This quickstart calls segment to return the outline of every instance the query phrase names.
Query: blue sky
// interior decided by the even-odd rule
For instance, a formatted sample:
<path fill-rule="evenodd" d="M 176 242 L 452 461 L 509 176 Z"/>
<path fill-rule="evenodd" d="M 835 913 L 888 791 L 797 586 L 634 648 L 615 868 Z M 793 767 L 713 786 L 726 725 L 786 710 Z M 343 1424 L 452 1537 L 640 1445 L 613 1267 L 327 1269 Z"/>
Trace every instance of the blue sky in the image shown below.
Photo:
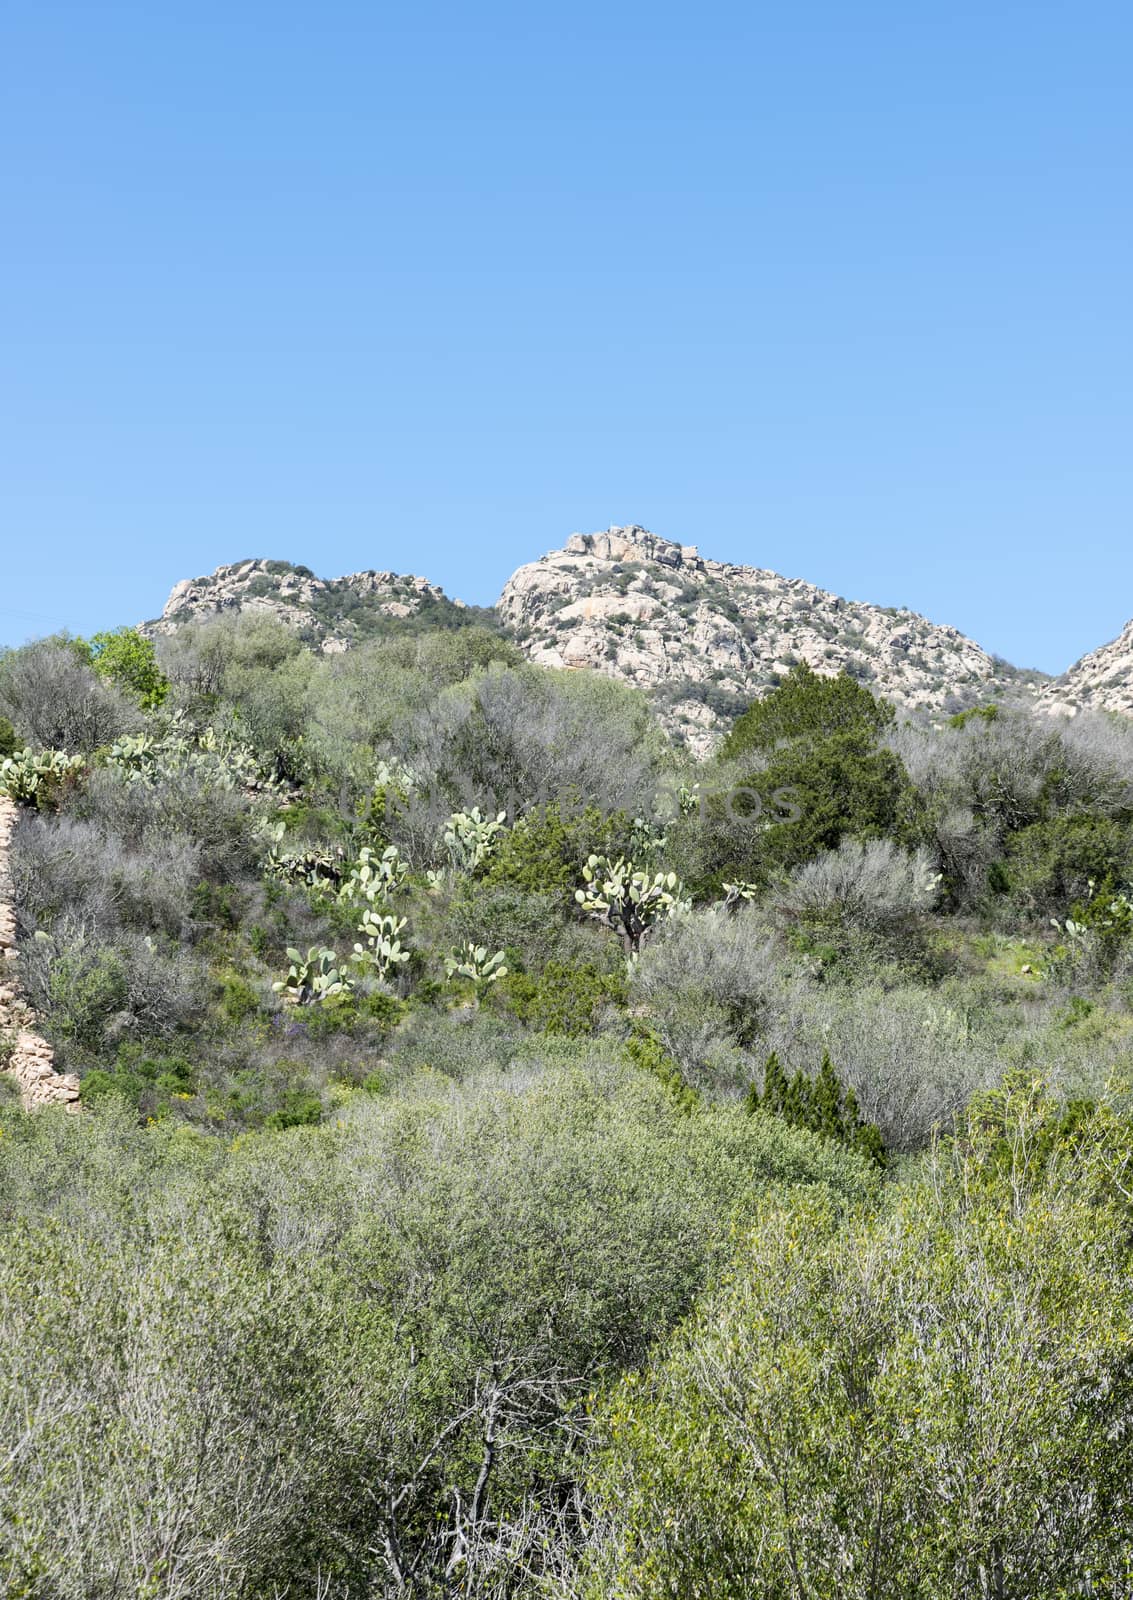
<path fill-rule="evenodd" d="M 634 520 L 724 558 L 771 567 L 864 600 L 913 606 L 1020 664 L 1059 671 L 1133 616 L 1133 99 L 1129 96 L 1133 11 L 1120 4 L 882 4 L 478 4 L 100 3 L 13 2 L 0 25 L 0 641 L 67 625 L 79 632 L 155 614 L 173 581 L 251 554 L 290 558 L 327 575 L 372 566 L 424 573 L 464 599 L 490 603 L 513 567 L 581 531 Z"/>

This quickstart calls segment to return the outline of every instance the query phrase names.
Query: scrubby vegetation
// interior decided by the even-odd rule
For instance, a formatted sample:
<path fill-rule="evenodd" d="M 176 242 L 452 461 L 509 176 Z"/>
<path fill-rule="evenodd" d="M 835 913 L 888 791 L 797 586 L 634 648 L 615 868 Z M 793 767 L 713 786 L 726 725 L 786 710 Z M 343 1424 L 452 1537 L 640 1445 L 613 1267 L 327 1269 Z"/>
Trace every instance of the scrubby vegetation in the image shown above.
<path fill-rule="evenodd" d="M 1133 1554 L 1129 1480 L 1133 977 L 1133 725 L 998 706 L 939 721 L 898 716 L 855 681 L 796 670 L 701 764 L 668 742 L 640 694 L 606 678 L 532 668 L 485 617 L 381 628 L 347 654 L 324 654 L 267 618 L 193 624 L 153 645 L 131 631 L 41 641 L 0 656 L 0 789 L 21 808 L 10 867 L 24 986 L 62 1067 L 81 1075 L 82 1116 L 29 1115 L 0 1098 L 0 1505 L 0 1591 L 29 1600 L 437 1596 L 1034 1597 L 1126 1597 Z"/>

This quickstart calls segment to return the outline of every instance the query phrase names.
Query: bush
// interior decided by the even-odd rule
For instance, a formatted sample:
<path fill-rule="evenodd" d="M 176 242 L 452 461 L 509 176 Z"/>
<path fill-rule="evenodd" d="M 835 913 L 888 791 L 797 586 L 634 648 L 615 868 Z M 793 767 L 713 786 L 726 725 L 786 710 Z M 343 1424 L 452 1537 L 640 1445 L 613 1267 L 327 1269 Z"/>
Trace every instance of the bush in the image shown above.
<path fill-rule="evenodd" d="M 597 1554 L 572 1593 L 647 1597 L 662 1593 L 775 1600 L 786 1594 L 914 1600 L 982 1593 L 1041 1600 L 1055 1594 L 1121 1593 L 1130 1557 L 1125 1439 L 1133 1418 L 1126 1329 L 1133 1305 L 1125 1215 L 1105 1180 L 1106 1159 L 1082 1154 L 1082 1143 L 1058 1157 L 1046 1178 L 1027 1159 L 1035 1117 L 1029 1107 L 1008 1118 L 1014 1162 L 982 1143 L 943 1162 L 881 1214 L 845 1220 L 826 1200 L 801 1199 L 766 1209 L 731 1275 L 644 1378 L 630 1377 L 601 1413 L 607 1448 L 594 1481 Z M 1101 1117 L 1084 1140 L 1087 1149 L 1110 1130 Z M 1128 1131 L 1111 1157 L 1128 1160 Z"/>
<path fill-rule="evenodd" d="M 1003 1067 L 1003 1022 L 982 1027 L 978 994 L 910 984 L 886 990 L 863 977 L 853 985 L 833 987 L 797 977 L 782 984 L 752 1047 L 764 1058 L 774 1050 L 788 1072 L 811 1071 L 826 1049 L 837 1063 L 842 1080 L 855 1092 L 863 1117 L 879 1126 L 888 1149 L 905 1152 L 923 1148 L 935 1131 L 949 1133 L 971 1094 L 999 1077 Z"/>
<path fill-rule="evenodd" d="M 318 1096 L 300 1091 L 292 1090 L 285 1093 L 281 1107 L 265 1118 L 265 1127 L 276 1131 L 317 1124 L 322 1120 L 323 1108 L 321 1100 Z"/>
<path fill-rule="evenodd" d="M 150 783 L 131 782 L 119 772 L 105 769 L 93 772 L 81 794 L 77 795 L 69 808 L 71 814 L 96 826 L 105 838 L 128 841 L 172 839 L 190 842 L 196 853 L 198 875 L 224 883 L 257 863 L 259 852 L 254 836 L 254 812 L 248 798 L 238 790 L 214 786 L 188 770 Z"/>
<path fill-rule="evenodd" d="M 812 1080 L 800 1071 L 788 1080 L 775 1053 L 769 1057 L 764 1070 L 762 1092 L 753 1084 L 747 1099 L 748 1110 L 753 1114 L 761 1111 L 844 1144 L 882 1167 L 886 1164 L 886 1153 L 882 1137 L 876 1125 L 863 1122 L 854 1090 L 843 1087 L 826 1050 L 817 1076 Z"/>
<path fill-rule="evenodd" d="M 604 814 L 650 815 L 666 756 L 665 744 L 643 696 L 619 682 L 590 673 L 556 674 L 530 666 L 519 668 L 493 667 L 443 691 L 416 717 L 395 751 L 428 780 L 435 811 L 434 827 L 451 809 L 477 805 L 486 813 L 506 809 L 509 819 L 545 804 L 593 804 Z M 419 827 L 429 820 L 423 810 Z"/>
<path fill-rule="evenodd" d="M 716 1058 L 722 1042 L 746 1046 L 757 1038 L 779 979 L 779 964 L 769 929 L 754 910 L 744 909 L 732 916 L 716 911 L 700 911 L 672 920 L 634 963 L 631 979 L 631 998 L 647 1007 L 653 1024 L 686 1073 L 699 1078 L 702 1067 Z"/>
<path fill-rule="evenodd" d="M 1128 824 L 1102 815 L 1062 815 L 1032 824 L 1010 836 L 997 884 L 1025 914 L 1051 916 L 1088 897 L 1091 883 L 1130 881 L 1133 877 L 1133 831 Z"/>
<path fill-rule="evenodd" d="M 755 702 L 737 719 L 720 752 L 725 760 L 732 760 L 756 752 L 770 752 L 786 741 L 826 739 L 848 731 L 876 737 L 895 722 L 895 710 L 844 673 L 831 676 L 818 674 L 805 664 L 798 665 L 764 699 Z"/>
<path fill-rule="evenodd" d="M 48 935 L 35 939 L 26 948 L 23 977 L 28 994 L 53 1041 L 62 1047 L 63 1058 L 85 1059 L 117 1046 L 127 1036 L 164 1039 L 199 1020 L 205 1003 L 200 971 L 176 946 L 160 950 L 154 942 L 137 935 L 120 935 L 114 944 L 93 939 L 84 927 L 65 920 Z"/>
<path fill-rule="evenodd" d="M 605 971 L 592 961 L 576 964 L 550 960 L 536 976 L 523 972 L 512 972 L 495 988 L 494 997 L 503 1003 L 527 1026 L 539 1032 L 572 1036 L 582 1036 L 592 1032 L 601 1013 L 608 1008 L 625 1006 L 626 984 L 623 974 Z"/>
<path fill-rule="evenodd" d="M 23 816 L 14 838 L 11 863 L 13 893 L 21 929 L 27 935 L 67 918 L 103 938 L 112 938 L 121 928 L 180 936 L 189 912 L 191 886 L 197 876 L 200 858 L 196 847 L 181 834 L 152 830 L 131 836 L 108 834 L 93 823 L 68 814 L 55 819 Z"/>
<path fill-rule="evenodd" d="M 82 642 L 62 637 L 46 639 L 0 654 L 0 712 L 18 727 L 22 736 L 36 749 L 60 749 L 70 753 L 89 753 L 136 727 L 141 719 L 138 710 L 117 688 L 102 681 L 87 662 Z"/>
<path fill-rule="evenodd" d="M 770 1186 L 799 1182 L 858 1199 L 872 1191 L 864 1165 L 808 1136 L 739 1115 L 684 1116 L 645 1072 L 591 1065 L 528 1067 L 461 1091 L 432 1078 L 411 1093 L 355 1096 L 333 1127 L 298 1126 L 225 1145 L 166 1123 L 141 1131 L 109 1098 L 77 1118 L 23 1118 L 5 1111 L 0 1151 L 0 1191 L 22 1214 L 0 1237 L 0 1450 L 21 1462 L 6 1488 L 7 1525 L 0 1547 L 0 1589 L 49 1593 L 57 1600 L 143 1592 L 159 1570 L 166 1600 L 223 1600 L 317 1593 L 331 1574 L 341 1595 L 391 1594 L 408 1566 L 421 1593 L 446 1591 L 453 1546 L 463 1540 L 462 1589 L 479 1594 L 517 1592 L 552 1562 L 572 1527 L 589 1435 L 585 1396 L 601 1391 L 679 1320 L 727 1250 L 732 1216 L 749 1221 Z M 82 1506 L 82 1516 L 59 1518 L 58 1506 Z M 481 1499 L 486 1437 L 493 1445 Z"/>
<path fill-rule="evenodd" d="M 485 874 L 486 884 L 518 888 L 540 895 L 573 893 L 591 853 L 617 856 L 631 851 L 632 824 L 623 812 L 609 817 L 591 805 L 577 809 L 556 801 L 527 811 L 497 842 Z"/>
<path fill-rule="evenodd" d="M 96 1068 L 82 1075 L 80 1090 L 83 1106 L 88 1108 L 113 1096 L 150 1117 L 168 1106 L 172 1096 L 187 1100 L 196 1088 L 196 1076 L 191 1064 L 181 1056 L 150 1056 L 140 1044 L 122 1044 L 110 1068 Z"/>
<path fill-rule="evenodd" d="M 887 839 L 867 842 L 844 840 L 840 847 L 800 867 L 774 898 L 779 909 L 796 918 L 813 923 L 848 923 L 864 929 L 892 929 L 929 910 L 935 901 L 938 882 L 929 853 L 922 849 L 914 853 L 903 851 Z"/>
<path fill-rule="evenodd" d="M 81 939 L 56 953 L 48 966 L 47 1015 L 52 1033 L 61 1039 L 95 1051 L 100 1047 L 111 1018 L 125 1011 L 128 987 L 124 962 L 116 952 L 105 948 L 90 949 Z"/>

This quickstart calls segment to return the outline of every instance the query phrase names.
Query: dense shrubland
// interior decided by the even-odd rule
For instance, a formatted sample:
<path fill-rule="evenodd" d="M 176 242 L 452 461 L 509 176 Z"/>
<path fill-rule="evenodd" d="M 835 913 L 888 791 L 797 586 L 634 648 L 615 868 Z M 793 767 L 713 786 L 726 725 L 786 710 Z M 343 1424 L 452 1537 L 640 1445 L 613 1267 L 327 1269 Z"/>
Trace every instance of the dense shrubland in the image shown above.
<path fill-rule="evenodd" d="M 1123 1596 L 1127 1561 L 1129 1091 L 1133 1038 L 1133 731 L 1123 722 L 988 706 L 938 723 L 898 716 L 852 680 L 794 672 L 701 764 L 667 742 L 642 696 L 611 679 L 534 669 L 485 618 L 389 628 L 344 655 L 322 655 L 269 619 L 194 624 L 152 646 L 130 631 L 40 642 L 0 657 L 0 786 L 21 808 L 10 866 L 24 985 L 62 1066 L 81 1074 L 84 1116 L 56 1121 L 0 1100 L 0 1313 L 4 1593 L 47 1598 L 507 1595 Z"/>

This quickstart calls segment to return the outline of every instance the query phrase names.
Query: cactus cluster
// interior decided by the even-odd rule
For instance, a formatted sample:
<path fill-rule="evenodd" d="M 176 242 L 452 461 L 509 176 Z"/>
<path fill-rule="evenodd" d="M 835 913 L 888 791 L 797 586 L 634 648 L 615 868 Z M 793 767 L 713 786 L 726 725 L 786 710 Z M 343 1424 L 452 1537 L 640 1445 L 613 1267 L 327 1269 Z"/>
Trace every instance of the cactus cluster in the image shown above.
<path fill-rule="evenodd" d="M 458 812 L 451 815 L 444 831 L 443 840 L 452 868 L 459 872 L 475 872 L 491 853 L 498 836 L 505 829 L 506 811 L 501 811 L 494 817 L 484 817 L 477 806 L 469 812 Z"/>
<path fill-rule="evenodd" d="M 263 861 L 263 869 L 267 875 L 280 880 L 302 883 L 311 888 L 328 887 L 337 888 L 342 879 L 346 853 L 340 847 L 318 846 L 310 843 L 290 848 L 284 848 L 285 828 L 284 822 L 278 822 L 266 828 L 266 836 L 270 843 Z"/>
<path fill-rule="evenodd" d="M 305 957 L 297 948 L 289 947 L 286 951 L 291 964 L 286 978 L 272 984 L 273 990 L 292 1004 L 305 1005 L 322 1002 L 335 996 L 349 992 L 351 985 L 349 977 L 338 968 L 336 952 L 328 948 L 315 946 L 309 949 Z"/>
<path fill-rule="evenodd" d="M 210 726 L 197 730 L 179 711 L 167 718 L 158 732 L 122 736 L 108 750 L 106 761 L 129 781 L 153 784 L 189 772 L 206 786 L 255 793 L 275 792 L 281 787 L 277 778 L 265 769 L 253 749 L 233 735 Z"/>
<path fill-rule="evenodd" d="M 406 919 L 368 909 L 363 912 L 358 931 L 364 935 L 365 942 L 355 942 L 354 947 L 355 964 L 385 982 L 395 974 L 398 968 L 410 960 L 411 951 L 401 943 L 401 935 L 407 926 Z"/>
<path fill-rule="evenodd" d="M 445 970 L 450 979 L 463 978 L 472 983 L 479 997 L 494 983 L 507 976 L 508 970 L 502 949 L 490 955 L 486 946 L 468 941 L 445 958 Z"/>
<path fill-rule="evenodd" d="M 365 907 L 387 903 L 403 886 L 408 875 L 408 865 L 402 858 L 396 846 L 390 845 L 380 854 L 370 846 L 363 846 L 356 861 L 340 885 L 338 897 L 341 902 Z"/>
<path fill-rule="evenodd" d="M 742 880 L 734 883 L 723 882 L 722 886 L 724 893 L 723 899 L 713 907 L 713 911 L 720 910 L 733 914 L 743 903 L 750 902 L 757 898 L 760 892 L 757 884 Z"/>
<path fill-rule="evenodd" d="M 0 761 L 0 795 L 18 804 L 32 806 L 39 804 L 68 780 L 75 780 L 86 767 L 85 757 L 77 755 L 71 756 L 60 750 L 34 752 L 28 747 Z"/>
<path fill-rule="evenodd" d="M 675 872 L 649 872 L 622 858 L 612 861 L 607 857 L 592 854 L 583 870 L 584 886 L 576 890 L 575 899 L 581 909 L 620 936 L 628 958 L 633 961 L 660 922 L 682 912 L 689 905 Z"/>

